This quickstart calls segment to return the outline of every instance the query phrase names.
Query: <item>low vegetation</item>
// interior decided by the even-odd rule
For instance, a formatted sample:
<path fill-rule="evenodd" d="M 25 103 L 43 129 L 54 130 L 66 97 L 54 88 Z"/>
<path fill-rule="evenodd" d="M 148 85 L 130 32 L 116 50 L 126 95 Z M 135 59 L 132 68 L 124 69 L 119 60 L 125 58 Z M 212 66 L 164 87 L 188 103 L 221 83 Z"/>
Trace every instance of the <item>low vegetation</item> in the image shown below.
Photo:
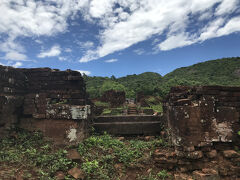
<path fill-rule="evenodd" d="M 55 173 L 60 170 L 64 171 L 76 165 L 71 160 L 66 158 L 67 151 L 63 149 L 54 149 L 50 142 L 44 140 L 42 134 L 39 132 L 35 132 L 31 133 L 27 131 L 21 130 L 17 130 L 17 133 L 15 133 L 10 136 L 5 138 L 0 141 L 0 170 L 4 169 L 4 165 L 8 167 L 13 170 L 17 169 L 21 171 L 23 177 L 27 179 L 35 179 L 38 177 L 43 180 L 47 179 L 51 179 L 51 177 L 54 177 Z M 12 172 L 12 178 L 16 176 L 16 172 Z"/>
<path fill-rule="evenodd" d="M 162 104 L 161 99 L 161 97 L 157 96 L 156 97 L 152 96 L 148 96 L 148 98 L 146 98 L 146 102 L 151 109 L 153 109 L 154 112 L 158 112 L 159 113 L 163 112 Z"/>
<path fill-rule="evenodd" d="M 135 167 L 138 168 L 138 166 L 146 161 L 152 161 L 151 156 L 157 147 L 166 147 L 167 143 L 162 140 L 161 138 L 157 138 L 153 140 L 149 141 L 137 140 L 135 139 L 122 141 L 107 134 L 102 135 L 94 135 L 90 137 L 83 142 L 78 146 L 78 150 L 80 154 L 83 158 L 83 163 L 82 167 L 88 179 L 114 179 L 114 177 L 121 177 L 130 167 L 133 168 Z"/>
<path fill-rule="evenodd" d="M 127 174 L 133 173 L 137 180 L 152 180 L 165 179 L 170 177 L 170 174 L 166 171 L 162 169 L 156 169 L 153 163 L 153 154 L 156 148 L 168 148 L 168 143 L 159 137 L 152 138 L 151 140 L 147 140 L 136 138 L 121 139 L 117 137 L 113 137 L 107 134 L 99 135 L 92 135 L 77 146 L 73 147 L 65 147 L 66 149 L 58 147 L 54 147 L 51 142 L 44 140 L 42 134 L 38 132 L 31 133 L 23 130 L 18 130 L 18 131 L 5 138 L 0 141 L 0 180 L 2 177 L 1 171 L 2 172 L 6 169 L 11 170 L 10 174 L 5 174 L 7 178 L 14 178 L 18 172 L 25 179 L 39 179 L 48 180 L 55 179 L 56 173 L 60 171 L 64 173 L 66 180 L 73 179 L 67 172 L 70 168 L 77 167 L 84 173 L 84 179 L 108 180 L 119 179 Z M 67 158 L 67 149 L 77 149 L 82 160 L 74 162 L 72 160 Z"/>
<path fill-rule="evenodd" d="M 103 107 L 107 108 L 110 107 L 110 104 L 106 102 L 98 101 L 94 102 L 95 107 L 96 106 Z"/>

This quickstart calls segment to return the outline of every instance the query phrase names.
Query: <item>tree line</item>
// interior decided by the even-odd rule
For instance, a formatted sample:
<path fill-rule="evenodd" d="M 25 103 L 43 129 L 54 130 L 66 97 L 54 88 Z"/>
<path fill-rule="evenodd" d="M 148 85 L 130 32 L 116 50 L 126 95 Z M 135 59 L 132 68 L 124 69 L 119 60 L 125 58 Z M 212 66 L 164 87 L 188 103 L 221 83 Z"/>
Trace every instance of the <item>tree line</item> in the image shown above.
<path fill-rule="evenodd" d="M 114 76 L 109 77 L 89 76 L 83 75 L 84 79 L 86 83 L 87 91 L 91 98 L 95 98 L 99 97 L 106 91 L 112 89 L 118 91 L 123 91 L 126 93 L 126 97 L 131 98 L 135 98 L 137 93 L 140 92 L 146 95 L 158 96 L 163 97 L 168 93 L 171 87 L 179 85 L 189 86 L 210 85 L 236 86 L 240 86 L 240 57 L 234 57 L 232 58 L 226 58 L 208 61 L 196 64 L 186 67 L 179 68 L 163 76 L 157 73 L 153 72 L 146 72 L 138 75 L 134 74 L 123 77 L 117 78 Z"/>

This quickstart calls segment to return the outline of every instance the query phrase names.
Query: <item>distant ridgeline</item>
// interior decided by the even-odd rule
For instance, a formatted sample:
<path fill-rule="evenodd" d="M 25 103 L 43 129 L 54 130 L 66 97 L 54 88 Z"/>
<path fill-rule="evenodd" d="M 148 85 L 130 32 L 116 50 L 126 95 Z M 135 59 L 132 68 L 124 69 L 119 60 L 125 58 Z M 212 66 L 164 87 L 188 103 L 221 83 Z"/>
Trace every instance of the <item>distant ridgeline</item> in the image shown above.
<path fill-rule="evenodd" d="M 208 61 L 200 63 L 187 67 L 179 68 L 167 74 L 163 78 L 160 74 L 152 72 L 147 72 L 137 75 L 129 75 L 119 78 L 115 78 L 113 75 L 111 78 L 105 77 L 98 77 L 96 76 L 92 77 L 84 75 L 84 78 L 86 82 L 87 87 L 87 91 L 92 99 L 100 96 L 104 93 L 102 92 L 112 89 L 126 92 L 126 97 L 132 98 L 136 97 L 137 92 L 142 92 L 147 95 L 164 96 L 167 94 L 172 86 L 181 85 L 193 86 L 202 85 L 212 85 L 235 86 L 240 86 L 240 57 L 235 57 L 231 58 L 226 58 Z"/>

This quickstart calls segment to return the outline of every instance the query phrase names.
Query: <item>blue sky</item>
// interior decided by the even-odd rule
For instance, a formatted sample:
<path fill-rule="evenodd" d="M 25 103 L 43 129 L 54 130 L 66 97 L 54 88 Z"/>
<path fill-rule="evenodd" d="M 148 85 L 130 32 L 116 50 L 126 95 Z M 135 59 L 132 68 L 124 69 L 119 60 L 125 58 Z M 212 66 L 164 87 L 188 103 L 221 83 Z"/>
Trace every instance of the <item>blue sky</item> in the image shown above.
<path fill-rule="evenodd" d="M 240 56 L 240 0 L 171 0 L 167 1 L 161 0 L 0 0 L 0 64 L 16 67 L 32 68 L 39 67 L 49 67 L 62 70 L 69 69 L 77 70 L 91 76 L 109 76 L 114 75 L 118 77 L 130 74 L 137 74 L 148 71 L 157 72 L 164 75 L 177 68 L 191 65 L 196 63 L 219 58 Z"/>

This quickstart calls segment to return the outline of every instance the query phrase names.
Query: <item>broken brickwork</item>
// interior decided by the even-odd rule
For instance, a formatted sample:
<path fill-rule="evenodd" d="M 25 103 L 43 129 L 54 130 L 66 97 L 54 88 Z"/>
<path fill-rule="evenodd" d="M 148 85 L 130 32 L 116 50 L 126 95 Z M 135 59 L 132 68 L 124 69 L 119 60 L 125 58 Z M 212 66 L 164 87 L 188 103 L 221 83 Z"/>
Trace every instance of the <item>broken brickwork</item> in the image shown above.
<path fill-rule="evenodd" d="M 2 131 L 6 130 L 8 126 L 20 125 L 20 127 L 32 130 L 41 130 L 44 134 L 52 139 L 57 143 L 73 143 L 82 140 L 87 134 L 86 130 L 88 125 L 88 118 L 91 113 L 88 98 L 86 93 L 85 84 L 81 75 L 79 72 L 69 70 L 65 71 L 54 70 L 49 68 L 21 69 L 17 69 L 9 67 L 0 66 L 1 76 L 0 93 L 1 91 L 0 120 L 0 126 L 2 126 Z"/>
<path fill-rule="evenodd" d="M 174 169 L 181 173 L 194 172 L 195 179 L 220 179 L 227 178 L 234 179 L 240 177 L 240 155 L 237 150 L 239 147 L 239 137 L 238 132 L 240 129 L 239 123 L 240 101 L 240 87 L 202 86 L 204 87 L 176 87 L 172 88 L 164 103 L 164 115 L 168 125 L 168 128 L 175 151 L 163 152 L 160 151 L 156 153 L 156 161 L 159 166 L 166 166 L 167 169 Z"/>
<path fill-rule="evenodd" d="M 22 107 L 24 98 L 24 94 L 26 90 L 26 78 L 24 74 L 15 70 L 14 68 L 0 66 L 0 137 L 5 134 L 8 129 L 12 128 L 12 126 L 18 122 L 18 117 L 21 115 L 22 111 Z"/>
<path fill-rule="evenodd" d="M 238 142 L 238 135 L 237 133 L 240 129 L 239 125 L 240 99 L 240 87 L 203 86 L 204 87 L 178 87 L 172 88 L 168 97 L 165 103 L 165 116 L 167 119 L 169 127 L 172 132 L 172 137 L 173 143 L 177 146 L 195 146 L 200 147 L 210 145 L 214 143 L 227 142 L 225 143 Z"/>
<path fill-rule="evenodd" d="M 124 104 L 126 100 L 125 93 L 124 91 L 119 91 L 111 90 L 107 90 L 109 91 L 105 91 L 100 100 L 104 102 L 108 102 L 109 103 L 111 107 L 118 107 Z"/>

